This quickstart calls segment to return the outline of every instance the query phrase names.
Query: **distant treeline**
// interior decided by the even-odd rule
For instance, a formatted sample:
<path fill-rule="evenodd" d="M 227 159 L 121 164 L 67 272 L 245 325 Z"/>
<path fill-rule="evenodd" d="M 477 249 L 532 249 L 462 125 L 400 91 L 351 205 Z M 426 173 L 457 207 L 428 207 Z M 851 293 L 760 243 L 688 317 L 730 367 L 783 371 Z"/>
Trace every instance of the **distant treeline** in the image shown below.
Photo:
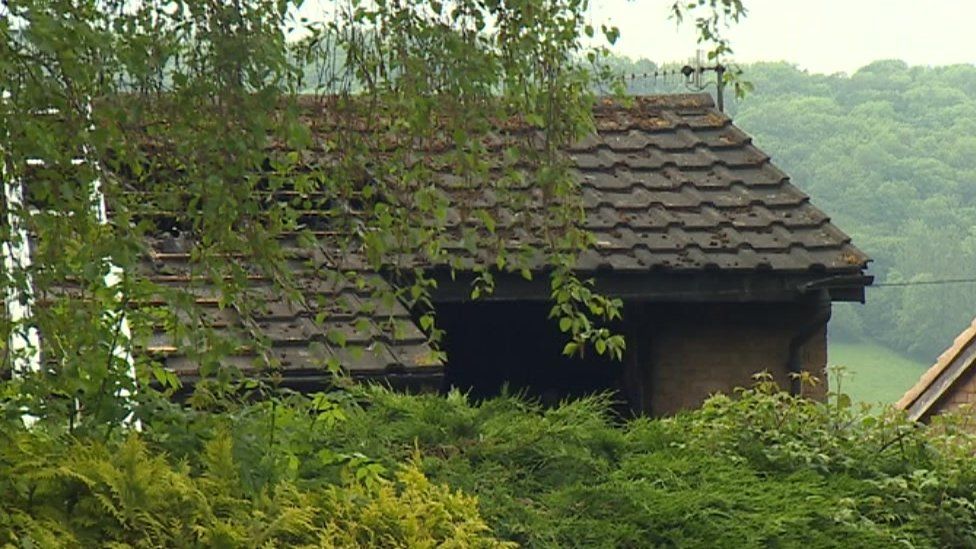
<path fill-rule="evenodd" d="M 766 63 L 743 66 L 743 77 L 756 87 L 744 100 L 728 100 L 728 110 L 736 121 L 775 162 L 875 260 L 870 269 L 880 283 L 913 283 L 954 279 L 976 279 L 976 66 L 912 67 L 894 60 L 874 62 L 850 75 L 811 74 L 785 63 Z M 873 339 L 927 361 L 935 358 L 976 315 L 976 283 L 957 283 L 869 288 L 867 306 L 837 306 L 831 335 L 845 339 Z M 634 78 L 629 84 L 631 93 L 655 93 L 685 89 L 675 77 L 655 78 Z M 650 62 L 615 59 L 615 70 L 624 73 L 653 73 L 658 68 Z"/>

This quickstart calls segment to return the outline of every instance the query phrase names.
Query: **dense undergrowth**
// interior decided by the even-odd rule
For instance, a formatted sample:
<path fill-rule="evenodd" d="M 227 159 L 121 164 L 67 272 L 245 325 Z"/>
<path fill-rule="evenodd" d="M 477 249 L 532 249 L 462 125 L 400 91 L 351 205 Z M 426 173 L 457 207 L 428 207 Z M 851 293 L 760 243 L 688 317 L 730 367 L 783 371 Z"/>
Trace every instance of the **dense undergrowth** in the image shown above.
<path fill-rule="evenodd" d="M 532 547 L 787 547 L 803 545 L 810 547 L 976 547 L 976 475 L 970 438 L 950 422 L 937 429 L 916 428 L 894 412 L 870 413 L 849 406 L 843 396 L 825 404 L 792 398 L 762 379 L 755 387 L 730 397 L 714 396 L 702 409 L 672 419 L 619 421 L 606 397 L 582 399 L 549 410 L 509 395 L 474 405 L 461 394 L 410 396 L 375 388 L 355 388 L 308 398 L 287 394 L 252 404 L 224 405 L 223 411 L 186 410 L 164 401 L 146 403 L 144 432 L 57 433 L 47 428 L 24 429 L 15 415 L 7 418 L 0 435 L 0 547 L 147 546 L 498 547 L 512 543 Z"/>

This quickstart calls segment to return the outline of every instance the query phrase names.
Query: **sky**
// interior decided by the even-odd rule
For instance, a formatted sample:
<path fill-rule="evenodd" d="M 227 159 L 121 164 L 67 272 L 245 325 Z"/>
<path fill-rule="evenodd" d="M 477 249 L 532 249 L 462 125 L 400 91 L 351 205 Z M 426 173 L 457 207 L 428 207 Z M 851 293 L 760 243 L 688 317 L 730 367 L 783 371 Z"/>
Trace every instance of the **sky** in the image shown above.
<path fill-rule="evenodd" d="M 744 0 L 749 15 L 729 30 L 735 61 L 742 62 L 787 60 L 811 72 L 831 73 L 840 72 L 853 73 L 858 68 L 878 59 L 901 59 L 912 65 L 940 65 L 960 63 L 976 63 L 976 0 Z M 694 26 L 686 22 L 680 30 L 668 16 L 672 0 L 593 0 L 592 15 L 594 23 L 613 22 L 622 32 L 614 51 L 634 58 L 645 57 L 658 62 L 685 61 L 696 54 Z"/>
<path fill-rule="evenodd" d="M 941 65 L 959 63 L 976 63 L 976 0 L 744 0 L 748 16 L 728 31 L 734 51 L 733 61 L 742 62 L 786 60 L 812 72 L 830 73 L 841 72 L 851 73 L 877 59 L 901 59 L 912 65 Z M 673 0 L 591 0 L 591 18 L 598 25 L 608 21 L 620 28 L 621 38 L 613 49 L 617 53 L 636 58 L 645 57 L 659 63 L 675 61 L 685 62 L 694 56 L 697 48 L 693 25 L 686 23 L 679 30 L 669 16 Z M 306 0 L 303 12 L 313 18 L 330 2 L 326 0 Z"/>

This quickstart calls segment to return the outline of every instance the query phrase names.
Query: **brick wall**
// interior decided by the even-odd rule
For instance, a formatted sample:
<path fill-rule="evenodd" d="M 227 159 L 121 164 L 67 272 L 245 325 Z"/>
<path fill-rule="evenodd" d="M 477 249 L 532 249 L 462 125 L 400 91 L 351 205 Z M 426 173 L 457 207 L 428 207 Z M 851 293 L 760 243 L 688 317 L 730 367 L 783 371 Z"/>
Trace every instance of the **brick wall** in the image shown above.
<path fill-rule="evenodd" d="M 698 407 L 708 396 L 719 392 L 730 393 L 735 387 L 751 385 L 753 374 L 765 370 L 786 390 L 790 387 L 788 363 L 790 342 L 801 329 L 817 317 L 817 306 L 813 303 L 786 303 L 782 304 L 649 304 L 630 307 L 632 325 L 627 345 L 631 346 L 624 385 L 632 403 L 640 403 L 639 408 L 656 416 L 672 414 L 680 410 Z M 826 389 L 826 328 L 819 328 L 799 350 L 801 367 L 821 379 L 821 383 L 812 396 L 822 396 Z"/>
<path fill-rule="evenodd" d="M 970 408 L 976 408 L 976 372 L 971 367 L 953 386 L 932 408 L 930 415 L 934 415 L 943 412 L 955 410 L 962 405 L 969 405 Z"/>

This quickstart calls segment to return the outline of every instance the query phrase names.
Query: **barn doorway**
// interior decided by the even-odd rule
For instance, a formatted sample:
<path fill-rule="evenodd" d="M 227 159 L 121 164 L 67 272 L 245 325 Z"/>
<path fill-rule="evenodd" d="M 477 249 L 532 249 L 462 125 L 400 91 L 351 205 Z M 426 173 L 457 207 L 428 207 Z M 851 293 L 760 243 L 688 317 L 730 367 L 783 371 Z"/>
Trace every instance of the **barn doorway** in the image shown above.
<path fill-rule="evenodd" d="M 563 356 L 562 350 L 567 340 L 566 335 L 560 332 L 556 321 L 548 318 L 550 304 L 543 301 L 487 301 L 483 302 L 443 303 L 436 306 L 438 325 L 447 331 L 442 345 L 447 354 L 445 388 L 455 387 L 468 392 L 476 400 L 498 395 L 506 384 L 511 392 L 521 392 L 548 405 L 553 405 L 564 399 L 620 389 L 623 367 L 620 362 L 591 353 L 584 358 Z"/>

